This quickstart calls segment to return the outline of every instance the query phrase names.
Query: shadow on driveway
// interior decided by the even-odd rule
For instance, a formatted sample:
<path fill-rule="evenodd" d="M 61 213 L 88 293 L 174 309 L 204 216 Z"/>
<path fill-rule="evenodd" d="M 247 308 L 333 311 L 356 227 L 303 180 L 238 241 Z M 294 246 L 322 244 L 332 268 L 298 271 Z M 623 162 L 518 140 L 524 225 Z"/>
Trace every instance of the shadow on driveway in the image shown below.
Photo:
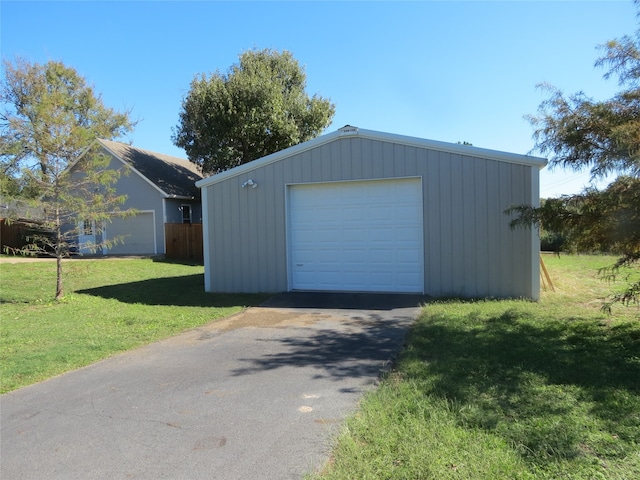
<path fill-rule="evenodd" d="M 425 296 L 411 295 L 331 293 L 303 293 L 294 292 L 274 296 L 257 308 L 251 309 L 257 316 L 262 315 L 265 320 L 271 315 L 292 315 L 299 323 L 297 328 L 289 328 L 286 335 L 272 335 L 266 332 L 258 341 L 274 343 L 256 349 L 262 353 L 255 356 L 245 355 L 239 359 L 245 366 L 234 370 L 233 375 L 244 375 L 287 367 L 295 367 L 312 369 L 316 378 L 326 378 L 337 380 L 349 378 L 376 377 L 392 362 L 404 343 L 407 331 L 419 313 L 420 308 L 426 300 Z M 313 325 L 304 326 L 305 315 L 315 318 Z"/>

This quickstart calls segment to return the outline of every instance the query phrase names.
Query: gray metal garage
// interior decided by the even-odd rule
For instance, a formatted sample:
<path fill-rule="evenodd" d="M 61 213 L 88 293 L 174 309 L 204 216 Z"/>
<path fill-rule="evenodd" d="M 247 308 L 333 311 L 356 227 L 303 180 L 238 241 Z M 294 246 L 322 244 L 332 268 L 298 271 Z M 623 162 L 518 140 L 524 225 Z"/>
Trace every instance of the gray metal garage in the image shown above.
<path fill-rule="evenodd" d="M 197 182 L 202 191 L 206 291 L 217 292 L 335 291 L 422 293 L 437 296 L 539 298 L 539 244 L 535 230 L 511 230 L 504 210 L 514 204 L 539 204 L 539 171 L 546 163 L 545 159 L 348 127 Z"/>

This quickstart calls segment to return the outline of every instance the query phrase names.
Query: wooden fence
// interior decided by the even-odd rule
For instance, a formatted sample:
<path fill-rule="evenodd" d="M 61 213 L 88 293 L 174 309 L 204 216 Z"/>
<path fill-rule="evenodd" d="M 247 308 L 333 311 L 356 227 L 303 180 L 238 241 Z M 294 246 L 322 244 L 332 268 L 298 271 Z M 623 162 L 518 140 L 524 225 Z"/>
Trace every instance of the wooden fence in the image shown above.
<path fill-rule="evenodd" d="M 10 223 L 5 219 L 0 219 L 0 253 L 5 253 L 5 248 L 14 249 L 22 248 L 28 243 L 25 237 L 31 232 L 31 229 L 24 223 L 17 221 L 13 221 Z"/>
<path fill-rule="evenodd" d="M 198 263 L 203 263 L 203 247 L 202 224 L 187 224 L 165 223 L 165 256 L 167 259 L 186 260 Z"/>

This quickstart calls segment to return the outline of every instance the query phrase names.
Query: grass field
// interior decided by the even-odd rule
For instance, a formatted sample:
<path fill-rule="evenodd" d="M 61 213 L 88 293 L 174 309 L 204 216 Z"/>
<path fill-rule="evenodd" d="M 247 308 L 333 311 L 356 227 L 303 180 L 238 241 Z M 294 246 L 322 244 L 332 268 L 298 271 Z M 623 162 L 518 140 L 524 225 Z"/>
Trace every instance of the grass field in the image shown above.
<path fill-rule="evenodd" d="M 149 259 L 126 260 L 75 260 L 64 263 L 66 297 L 60 302 L 54 302 L 55 286 L 55 263 L 0 264 L 0 392 L 6 392 L 94 362 L 122 351 L 155 341 L 234 313 L 264 300 L 265 296 L 247 295 L 217 295 L 204 293 L 203 267 L 153 261 Z"/>
<path fill-rule="evenodd" d="M 602 300 L 613 287 L 599 280 L 594 272 L 612 261 L 611 257 L 548 257 L 544 259 L 557 292 L 543 292 L 541 302 L 513 301 L 437 302 L 427 305 L 411 333 L 404 353 L 376 390 L 365 396 L 358 412 L 349 419 L 335 447 L 331 461 L 319 478 L 326 479 L 629 479 L 640 479 L 640 311 L 636 308 L 614 308 L 614 317 L 601 313 Z"/>

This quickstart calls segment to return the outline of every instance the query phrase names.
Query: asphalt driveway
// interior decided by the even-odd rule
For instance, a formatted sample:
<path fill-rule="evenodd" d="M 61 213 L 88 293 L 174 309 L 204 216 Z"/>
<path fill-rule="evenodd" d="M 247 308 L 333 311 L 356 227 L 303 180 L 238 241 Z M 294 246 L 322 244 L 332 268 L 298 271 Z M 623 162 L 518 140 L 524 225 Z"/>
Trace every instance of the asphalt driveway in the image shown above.
<path fill-rule="evenodd" d="M 408 328 L 418 314 L 423 297 L 398 295 L 284 294 L 272 298 L 262 306 L 148 346 L 134 350 L 0 397 L 0 479 L 246 479 L 300 479 L 306 473 L 318 470 L 327 461 L 332 441 L 342 420 L 355 409 L 359 397 L 370 388 L 401 347 Z"/>

